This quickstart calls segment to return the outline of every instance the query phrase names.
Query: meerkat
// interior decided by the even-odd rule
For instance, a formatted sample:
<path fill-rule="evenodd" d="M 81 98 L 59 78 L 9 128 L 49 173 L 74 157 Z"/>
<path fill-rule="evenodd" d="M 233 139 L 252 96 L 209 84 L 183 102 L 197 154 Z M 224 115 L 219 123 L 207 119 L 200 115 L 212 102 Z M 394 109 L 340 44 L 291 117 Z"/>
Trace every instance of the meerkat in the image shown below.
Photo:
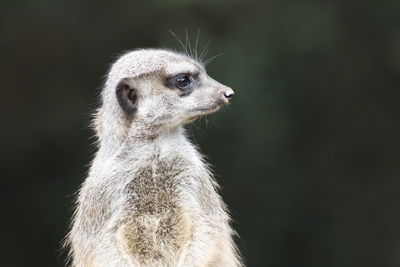
<path fill-rule="evenodd" d="M 118 59 L 112 66 L 101 95 L 102 103 L 95 115 L 94 126 L 98 142 L 98 150 L 93 161 L 87 178 L 79 190 L 71 230 L 66 239 L 69 248 L 72 265 L 77 267 L 180 266 L 243 266 L 233 239 L 234 234 L 227 209 L 218 192 L 218 186 L 204 158 L 186 136 L 183 126 L 197 118 L 216 112 L 219 108 L 227 104 L 234 93 L 232 89 L 216 81 L 208 76 L 202 63 L 187 55 L 161 49 L 142 49 L 127 53 Z"/>

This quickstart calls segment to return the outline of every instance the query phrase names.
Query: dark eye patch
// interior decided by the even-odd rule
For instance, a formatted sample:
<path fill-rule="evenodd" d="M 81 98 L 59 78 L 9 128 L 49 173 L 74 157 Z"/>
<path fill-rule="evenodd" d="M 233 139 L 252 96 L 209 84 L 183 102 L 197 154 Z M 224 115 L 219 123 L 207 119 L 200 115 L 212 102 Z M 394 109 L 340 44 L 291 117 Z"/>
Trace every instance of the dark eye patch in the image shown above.
<path fill-rule="evenodd" d="M 180 74 L 169 77 L 166 80 L 166 86 L 171 89 L 176 88 L 181 91 L 181 96 L 186 96 L 190 94 L 194 89 L 196 85 L 198 85 L 199 81 L 198 80 L 199 73 L 180 73 Z"/>

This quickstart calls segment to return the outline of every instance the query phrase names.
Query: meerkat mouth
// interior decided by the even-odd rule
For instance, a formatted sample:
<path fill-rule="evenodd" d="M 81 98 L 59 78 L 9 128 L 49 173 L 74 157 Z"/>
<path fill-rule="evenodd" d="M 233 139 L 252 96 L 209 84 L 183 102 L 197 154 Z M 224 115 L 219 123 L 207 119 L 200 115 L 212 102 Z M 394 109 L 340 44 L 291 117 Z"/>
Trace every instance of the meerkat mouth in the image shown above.
<path fill-rule="evenodd" d="M 206 108 L 199 108 L 191 110 L 190 113 L 195 113 L 197 114 L 188 118 L 187 122 L 191 122 L 201 117 L 203 117 L 211 114 L 214 113 L 219 110 L 221 106 L 217 105 L 213 105 L 213 106 Z"/>
<path fill-rule="evenodd" d="M 219 110 L 220 108 L 220 106 L 218 105 L 213 105 L 213 106 L 205 108 L 201 108 L 193 109 L 192 112 L 195 113 L 201 113 L 196 116 L 204 116 L 215 112 Z"/>

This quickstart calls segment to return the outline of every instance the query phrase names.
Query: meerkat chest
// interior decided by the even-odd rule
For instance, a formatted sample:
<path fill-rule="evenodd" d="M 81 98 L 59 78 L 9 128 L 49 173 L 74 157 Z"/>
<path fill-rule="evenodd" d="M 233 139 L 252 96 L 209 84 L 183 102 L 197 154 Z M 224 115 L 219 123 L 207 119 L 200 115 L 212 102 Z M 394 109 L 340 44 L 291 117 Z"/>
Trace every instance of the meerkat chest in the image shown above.
<path fill-rule="evenodd" d="M 202 172 L 197 166 L 186 159 L 178 155 L 170 155 L 163 157 L 157 155 L 147 160 L 147 163 L 139 167 L 132 176 L 132 180 L 128 183 L 127 188 L 129 197 L 128 200 L 128 205 L 135 215 L 143 214 L 152 215 L 160 215 L 172 212 L 178 210 L 180 207 L 185 206 L 186 196 L 192 192 L 198 192 L 204 190 L 197 176 Z M 197 196 L 191 195 L 195 198 Z"/>
<path fill-rule="evenodd" d="M 199 192 L 208 189 L 201 186 L 205 183 L 200 180 L 205 180 L 209 179 L 208 174 L 201 160 L 200 156 L 193 146 L 184 136 L 177 134 L 160 139 L 157 143 L 142 150 L 142 156 L 132 168 L 133 174 L 130 179 L 127 189 L 129 192 L 129 205 L 137 213 L 143 212 L 150 213 L 159 213 L 164 211 L 173 209 L 175 206 L 184 204 L 185 198 L 184 196 L 191 192 Z"/>
<path fill-rule="evenodd" d="M 178 155 L 170 155 L 167 157 L 154 157 L 136 171 L 132 179 L 127 186 L 129 193 L 128 203 L 129 211 L 129 217 L 128 222 L 123 229 L 124 243 L 128 253 L 134 255 L 141 263 L 151 265 L 151 259 L 156 258 L 162 260 L 177 256 L 182 247 L 191 239 L 197 226 L 200 208 L 202 201 L 197 194 L 204 190 L 194 175 L 200 172 L 194 165 Z"/>

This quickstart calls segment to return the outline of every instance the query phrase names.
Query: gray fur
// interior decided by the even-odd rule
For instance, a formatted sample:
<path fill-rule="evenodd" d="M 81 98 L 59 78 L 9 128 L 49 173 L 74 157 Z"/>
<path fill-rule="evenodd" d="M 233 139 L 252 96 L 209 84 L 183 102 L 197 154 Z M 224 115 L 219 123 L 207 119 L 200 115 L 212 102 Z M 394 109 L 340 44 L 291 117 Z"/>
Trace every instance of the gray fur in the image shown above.
<path fill-rule="evenodd" d="M 191 58 L 171 51 L 146 49 L 133 51 L 124 55 L 114 63 L 110 71 L 102 95 L 102 104 L 96 114 L 94 122 L 99 147 L 89 173 L 79 192 L 71 230 L 65 242 L 69 246 L 72 265 L 77 267 L 102 266 L 112 267 L 145 266 L 242 266 L 232 237 L 234 233 L 229 224 L 228 212 L 217 191 L 218 187 L 203 158 L 192 143 L 186 137 L 183 125 L 199 117 L 212 113 L 228 102 L 226 95 L 233 94 L 231 89 L 215 81 L 207 75 L 202 64 Z M 181 97 L 177 89 L 166 88 L 164 84 L 166 77 L 186 71 L 199 71 L 200 82 L 190 95 Z M 115 92 L 117 84 L 124 78 L 137 91 L 138 97 L 137 109 L 134 114 L 127 114 L 118 103 Z"/>

